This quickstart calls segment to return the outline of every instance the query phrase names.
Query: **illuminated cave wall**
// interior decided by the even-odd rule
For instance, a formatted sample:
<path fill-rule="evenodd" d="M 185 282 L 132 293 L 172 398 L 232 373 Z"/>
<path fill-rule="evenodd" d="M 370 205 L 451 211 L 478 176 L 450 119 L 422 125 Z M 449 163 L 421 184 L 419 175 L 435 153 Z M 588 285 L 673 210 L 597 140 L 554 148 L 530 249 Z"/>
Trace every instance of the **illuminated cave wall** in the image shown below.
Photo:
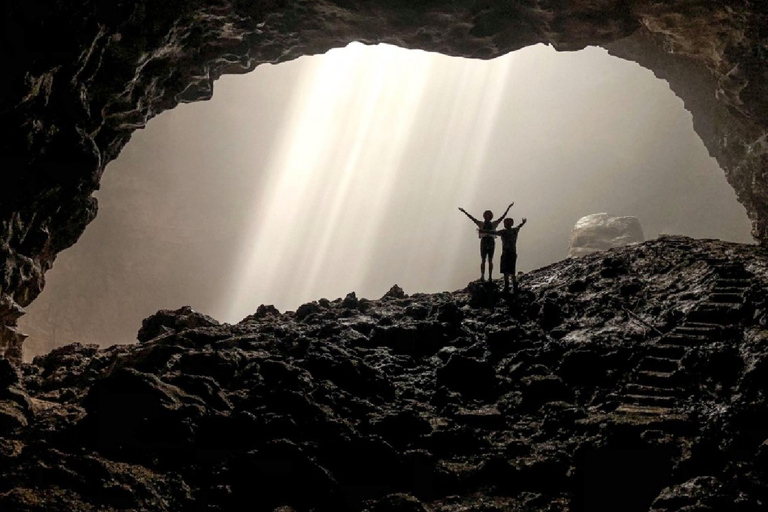
<path fill-rule="evenodd" d="M 371 0 L 307 1 L 84 1 L 79 4 L 39 0 L 8 5 L 4 11 L 4 73 L 0 119 L 3 127 L 0 199 L 0 319 L 0 354 L 19 361 L 23 337 L 15 329 L 17 318 L 42 289 L 45 275 L 58 252 L 75 243 L 98 209 L 92 195 L 107 163 L 117 156 L 133 131 L 159 113 L 180 103 L 208 99 L 213 92 L 213 80 L 225 73 L 245 73 L 261 63 L 286 61 L 301 55 L 318 53 L 356 41 L 390 44 L 474 58 L 490 58 L 536 43 L 553 44 L 558 50 L 574 50 L 600 44 L 619 57 L 635 60 L 667 81 L 693 115 L 694 127 L 711 154 L 717 159 L 752 220 L 754 236 L 764 244 L 768 239 L 768 183 L 766 154 L 768 117 L 766 69 L 768 9 L 763 2 L 729 1 L 546 1 Z"/>

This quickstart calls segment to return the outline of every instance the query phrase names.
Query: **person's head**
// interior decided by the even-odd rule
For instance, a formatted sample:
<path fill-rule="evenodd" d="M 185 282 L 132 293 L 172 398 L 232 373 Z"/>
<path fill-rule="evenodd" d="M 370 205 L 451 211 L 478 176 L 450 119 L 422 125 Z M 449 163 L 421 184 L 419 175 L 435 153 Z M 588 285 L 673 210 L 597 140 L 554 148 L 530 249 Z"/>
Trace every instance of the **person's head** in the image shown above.
<path fill-rule="evenodd" d="M 492 220 L 493 216 L 493 215 L 492 211 L 488 210 L 486 210 L 483 214 L 483 218 L 487 221 L 488 221 Z"/>
<path fill-rule="evenodd" d="M 514 222 L 515 221 L 511 218 L 505 218 L 504 220 L 504 224 L 505 228 L 510 228 L 513 226 Z"/>

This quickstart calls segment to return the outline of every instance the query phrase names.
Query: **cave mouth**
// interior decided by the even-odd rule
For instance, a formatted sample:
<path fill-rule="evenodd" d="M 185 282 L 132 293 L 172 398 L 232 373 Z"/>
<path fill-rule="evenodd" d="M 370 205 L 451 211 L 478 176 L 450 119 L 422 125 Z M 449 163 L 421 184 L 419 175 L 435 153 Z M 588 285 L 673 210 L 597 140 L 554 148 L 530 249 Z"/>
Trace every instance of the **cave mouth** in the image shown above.
<path fill-rule="evenodd" d="M 477 215 L 489 207 L 500 213 L 509 201 L 516 201 L 511 216 L 530 219 L 520 241 L 520 269 L 531 270 L 565 257 L 568 232 L 580 216 L 603 211 L 640 217 L 647 239 L 664 232 L 751 242 L 749 221 L 719 169 L 691 127 L 690 115 L 665 83 L 637 64 L 612 57 L 598 47 L 565 54 L 539 44 L 490 61 L 472 61 L 384 46 L 353 46 L 273 66 L 262 66 L 246 77 L 223 77 L 211 102 L 181 106 L 154 119 L 107 169 L 100 192 L 101 212 L 76 246 L 60 255 L 48 278 L 46 289 L 20 324 L 32 336 L 27 343 L 28 357 L 74 341 L 108 344 L 132 341 L 142 319 L 160 308 L 176 308 L 186 303 L 223 321 L 237 321 L 263 303 L 275 303 L 281 309 L 294 309 L 302 302 L 356 291 L 359 296 L 379 296 L 396 282 L 412 293 L 457 289 L 478 276 L 472 227 L 455 209 L 461 205 Z M 368 84 L 365 90 L 352 87 L 351 75 Z"/>

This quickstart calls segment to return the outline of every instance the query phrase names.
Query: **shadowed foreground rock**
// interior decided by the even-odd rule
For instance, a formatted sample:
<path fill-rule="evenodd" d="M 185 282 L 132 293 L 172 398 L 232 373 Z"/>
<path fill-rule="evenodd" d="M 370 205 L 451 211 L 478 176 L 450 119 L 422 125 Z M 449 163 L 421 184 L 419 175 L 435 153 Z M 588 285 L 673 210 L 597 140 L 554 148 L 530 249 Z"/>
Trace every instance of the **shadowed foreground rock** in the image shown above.
<path fill-rule="evenodd" d="M 756 239 L 768 245 L 768 3 L 763 0 L 641 0 L 519 1 L 292 0 L 270 1 L 211 0 L 188 1 L 140 0 L 117 2 L 77 0 L 70 2 L 11 2 L 2 10 L 3 79 L 0 91 L 0 164 L 4 172 L 0 181 L 0 355 L 20 363 L 24 336 L 17 331 L 18 319 L 45 286 L 44 276 L 60 252 L 75 243 L 98 211 L 95 193 L 108 163 L 116 158 L 135 130 L 143 128 L 151 118 L 182 103 L 206 100 L 213 95 L 215 80 L 224 74 L 246 73 L 265 63 L 274 64 L 340 47 L 355 41 L 371 44 L 384 43 L 468 58 L 490 59 L 533 44 L 550 44 L 560 51 L 574 51 L 590 45 L 604 46 L 612 55 L 637 62 L 668 82 L 692 115 L 693 127 L 721 167 L 752 222 Z"/>
<path fill-rule="evenodd" d="M 309 303 L 294 313 L 263 307 L 237 325 L 223 325 L 188 308 L 161 311 L 144 321 L 140 344 L 106 349 L 77 345 L 64 346 L 18 370 L 0 359 L 0 511 L 100 510 L 201 511 L 406 511 L 423 512 L 496 511 L 759 512 L 768 504 L 768 400 L 768 253 L 758 247 L 671 237 L 561 262 L 524 276 L 520 294 L 479 303 L 473 296 L 490 292 L 475 286 L 451 293 L 405 295 L 399 288 L 377 301 L 354 297 Z"/>

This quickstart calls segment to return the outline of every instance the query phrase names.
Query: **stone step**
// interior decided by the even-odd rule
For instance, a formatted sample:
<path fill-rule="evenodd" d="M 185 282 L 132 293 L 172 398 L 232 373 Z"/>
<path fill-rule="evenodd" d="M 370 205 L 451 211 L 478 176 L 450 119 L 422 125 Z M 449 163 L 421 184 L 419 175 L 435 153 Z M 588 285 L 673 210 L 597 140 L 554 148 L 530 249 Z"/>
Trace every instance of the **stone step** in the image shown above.
<path fill-rule="evenodd" d="M 709 297 L 709 301 L 714 303 L 743 304 L 744 300 L 744 295 L 740 293 L 712 293 Z"/>
<path fill-rule="evenodd" d="M 742 318 L 742 304 L 729 304 L 713 302 L 703 302 L 696 306 L 687 314 L 687 321 L 697 322 L 698 321 L 723 325 L 732 323 L 736 323 Z"/>
<path fill-rule="evenodd" d="M 645 370 L 667 372 L 673 372 L 679 368 L 679 360 L 675 359 L 663 358 L 649 356 L 640 361 L 639 367 L 641 370 Z"/>
<path fill-rule="evenodd" d="M 713 336 L 685 334 L 667 334 L 660 339 L 660 342 L 666 345 L 689 347 L 700 345 L 710 342 L 714 339 L 717 339 Z"/>
<path fill-rule="evenodd" d="M 635 375 L 635 379 L 633 379 L 637 384 L 646 385 L 654 387 L 672 387 L 679 383 L 679 379 L 674 372 L 665 372 L 645 370 L 640 370 Z"/>
<path fill-rule="evenodd" d="M 677 400 L 675 397 L 658 395 L 641 395 L 630 394 L 622 396 L 623 402 L 627 404 L 632 404 L 644 406 L 649 406 L 672 407 L 676 404 Z"/>
<path fill-rule="evenodd" d="M 728 258 L 721 256 L 708 256 L 706 257 L 702 257 L 701 260 L 711 265 L 724 264 L 730 263 L 730 260 Z"/>
<path fill-rule="evenodd" d="M 724 287 L 744 289 L 750 287 L 752 283 L 751 279 L 720 278 L 715 282 L 715 287 Z"/>
<path fill-rule="evenodd" d="M 735 332 L 740 330 L 736 325 L 725 325 L 717 323 L 686 321 L 677 328 L 688 329 L 703 331 L 707 331 L 706 335 L 716 335 L 720 336 L 731 331 Z"/>
<path fill-rule="evenodd" d="M 743 297 L 746 291 L 745 287 L 721 286 L 716 285 L 716 286 L 712 288 L 711 293 L 715 294 L 722 293 L 728 293 L 737 294 Z"/>
<path fill-rule="evenodd" d="M 624 404 L 619 406 L 616 410 L 617 413 L 632 415 L 647 416 L 664 416 L 672 414 L 672 409 L 668 407 L 651 406 L 647 406 L 631 404 Z"/>
<path fill-rule="evenodd" d="M 741 266 L 715 266 L 715 272 L 720 278 L 733 279 L 749 279 L 753 275 L 748 272 Z"/>
<path fill-rule="evenodd" d="M 705 337 L 716 336 L 722 333 L 722 325 L 714 324 L 696 324 L 686 323 L 676 327 L 668 334 L 680 335 L 703 336 Z"/>
<path fill-rule="evenodd" d="M 666 387 L 650 386 L 634 383 L 628 383 L 625 388 L 625 393 L 628 395 L 642 395 L 665 396 L 672 396 L 679 397 L 682 393 L 682 389 L 676 386 L 672 387 Z"/>
<path fill-rule="evenodd" d="M 660 343 L 652 345 L 649 349 L 649 355 L 655 357 L 659 357 L 673 359 L 680 359 L 686 354 L 686 348 L 679 345 L 671 345 Z"/>

